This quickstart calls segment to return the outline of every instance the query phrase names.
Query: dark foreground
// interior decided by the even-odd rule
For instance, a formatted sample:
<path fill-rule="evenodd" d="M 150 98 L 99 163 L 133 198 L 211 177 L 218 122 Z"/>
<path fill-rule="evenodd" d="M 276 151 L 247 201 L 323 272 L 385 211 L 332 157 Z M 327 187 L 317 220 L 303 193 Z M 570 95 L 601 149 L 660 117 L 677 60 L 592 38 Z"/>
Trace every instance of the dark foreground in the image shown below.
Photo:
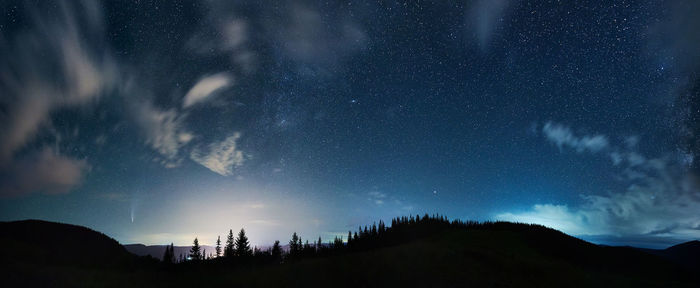
<path fill-rule="evenodd" d="M 506 223 L 495 223 L 462 227 L 446 226 L 423 233 L 410 227 L 405 232 L 414 236 L 369 249 L 331 253 L 325 255 L 284 260 L 284 263 L 259 263 L 240 261 L 234 263 L 212 260 L 166 265 L 150 257 L 138 257 L 129 253 L 113 239 L 84 227 L 39 221 L 0 222 L 0 246 L 5 250 L 4 261 L 8 265 L 2 269 L 3 287 L 281 287 L 564 287 L 700 287 L 700 279 L 693 273 L 697 267 L 683 262 L 635 248 L 598 246 L 540 226 Z M 689 255 L 698 251 L 698 243 L 690 243 L 679 253 Z"/>

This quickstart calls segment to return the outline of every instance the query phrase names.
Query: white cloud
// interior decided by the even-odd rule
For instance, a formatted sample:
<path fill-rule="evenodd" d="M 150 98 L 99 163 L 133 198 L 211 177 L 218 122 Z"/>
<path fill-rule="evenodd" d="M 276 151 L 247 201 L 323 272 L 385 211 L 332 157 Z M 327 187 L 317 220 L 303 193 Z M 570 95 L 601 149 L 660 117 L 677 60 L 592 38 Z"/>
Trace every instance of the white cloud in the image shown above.
<path fill-rule="evenodd" d="M 387 196 L 385 193 L 378 191 L 375 190 L 368 193 L 369 197 L 368 200 L 372 201 L 373 202 L 377 205 L 381 205 L 384 204 L 385 199 L 386 201 Z"/>
<path fill-rule="evenodd" d="M 337 62 L 338 58 L 358 50 L 366 45 L 367 38 L 361 27 L 346 17 L 341 16 L 334 18 L 329 18 L 312 7 L 296 3 L 287 8 L 288 13 L 286 21 L 274 24 L 279 27 L 272 27 L 270 31 L 278 31 L 276 36 L 283 44 L 284 52 L 294 60 L 304 63 L 320 64 Z"/>
<path fill-rule="evenodd" d="M 548 122 L 543 126 L 542 130 L 548 140 L 556 144 L 561 149 L 565 146 L 571 147 L 580 153 L 586 151 L 596 153 L 608 147 L 609 143 L 607 137 L 603 135 L 586 135 L 582 137 L 578 137 L 574 135 L 570 128 L 563 125 L 551 122 Z"/>
<path fill-rule="evenodd" d="M 475 1 L 468 14 L 467 25 L 468 29 L 473 32 L 479 46 L 483 50 L 487 48 L 490 43 L 495 31 L 499 28 L 501 21 L 508 11 L 509 1 L 505 0 L 480 0 Z"/>
<path fill-rule="evenodd" d="M 35 142 L 42 131 L 52 126 L 51 114 L 65 109 L 86 106 L 96 101 L 104 92 L 109 90 L 117 79 L 115 63 L 102 46 L 92 44 L 101 43 L 102 27 L 100 9 L 95 1 L 74 2 L 60 1 L 55 8 L 61 13 L 48 16 L 45 9 L 29 4 L 24 8 L 28 16 L 27 28 L 0 37 L 0 94 L 0 106 L 4 106 L 0 115 L 0 196 L 23 195 L 38 192 L 50 194 L 67 193 L 81 181 L 83 172 L 89 167 L 86 161 L 73 159 L 47 148 L 39 149 L 24 149 Z M 23 156 L 15 154 L 19 151 L 24 151 Z"/>
<path fill-rule="evenodd" d="M 647 236 L 651 238 L 660 236 L 681 239 L 691 239 L 700 237 L 700 215 L 696 212 L 700 204 L 700 191 L 697 183 L 693 183 L 691 179 L 685 177 L 674 177 L 668 170 L 673 168 L 665 166 L 660 170 L 655 169 L 646 173 L 642 181 L 635 181 L 623 192 L 604 195 L 590 195 L 582 196 L 585 203 L 577 207 L 569 207 L 565 205 L 541 204 L 534 205 L 531 210 L 515 213 L 509 212 L 496 215 L 496 219 L 500 220 L 542 224 L 562 231 L 566 233 L 579 236 L 594 235 L 608 235 L 620 237 L 638 236 Z"/>
<path fill-rule="evenodd" d="M 200 164 L 214 172 L 224 176 L 228 176 L 233 174 L 233 169 L 243 164 L 245 159 L 242 151 L 238 150 L 236 146 L 236 141 L 241 137 L 240 133 L 234 133 L 233 135 L 228 137 L 222 141 L 210 144 L 208 151 L 204 153 L 198 149 L 194 149 L 190 154 L 190 158 L 194 161 Z"/>
<path fill-rule="evenodd" d="M 500 221 L 505 221 L 525 223 L 532 223 L 542 225 L 559 230 L 572 235 L 585 235 L 590 233 L 589 226 L 586 216 L 578 211 L 573 212 L 569 210 L 568 206 L 564 205 L 542 204 L 535 204 L 531 210 L 517 213 L 510 213 L 510 212 L 498 214 L 495 218 Z"/>
<path fill-rule="evenodd" d="M 576 236 L 604 236 L 631 237 L 651 243 L 663 237 L 670 239 L 685 240 L 700 237 L 700 214 L 696 212 L 700 204 L 700 183 L 686 169 L 683 163 L 673 162 L 666 158 L 648 158 L 636 152 L 608 146 L 600 144 L 593 145 L 573 135 L 569 128 L 547 122 L 543 130 L 548 139 L 559 146 L 572 146 L 578 151 L 588 150 L 592 152 L 599 151 L 606 147 L 613 151 L 609 154 L 615 167 L 620 169 L 620 176 L 613 177 L 627 185 L 626 190 L 619 192 L 611 192 L 603 195 L 591 194 L 582 196 L 583 204 L 573 207 L 565 205 L 537 204 L 527 211 L 500 213 L 495 218 L 501 220 L 542 224 Z M 628 149 L 635 148 L 637 140 L 628 138 L 624 141 Z"/>
<path fill-rule="evenodd" d="M 220 73 L 218 74 L 206 76 L 199 80 L 189 91 L 184 98 L 183 104 L 183 108 L 189 107 L 197 103 L 204 101 L 212 95 L 219 90 L 233 85 L 233 77 L 226 73 Z"/>
<path fill-rule="evenodd" d="M 17 161 L 11 171 L 8 172 L 4 180 L 0 182 L 0 196 L 7 197 L 16 197 L 38 192 L 48 194 L 61 194 L 66 193 L 79 184 L 83 177 L 83 173 L 90 167 L 85 160 L 77 160 L 61 155 L 52 149 L 46 147 L 41 150 L 29 156 Z"/>
<path fill-rule="evenodd" d="M 87 104 L 98 98 L 115 81 L 116 75 L 114 63 L 112 59 L 94 47 L 90 47 L 86 39 L 102 26 L 100 11 L 91 0 L 83 3 L 61 2 L 58 7 L 61 11 L 60 17 L 42 17 L 42 11 L 31 6 L 27 7 L 35 16 L 29 25 L 33 28 L 14 35 L 10 42 L 5 42 L 5 38 L 0 38 L 0 64 L 3 68 L 0 78 L 0 89 L 2 91 L 7 113 L 0 113 L 0 166 L 6 165 L 12 160 L 14 153 L 34 138 L 41 128 L 50 124 L 50 114 L 61 109 Z M 76 19 L 85 21 L 79 23 Z"/>
<path fill-rule="evenodd" d="M 183 118 L 177 114 L 175 110 L 161 110 L 155 107 L 149 102 L 143 102 L 133 108 L 137 122 L 144 132 L 145 142 L 160 154 L 164 158 L 163 165 L 170 168 L 178 166 L 179 161 L 178 154 L 180 148 L 188 143 L 193 138 L 192 134 L 184 129 L 182 124 Z"/>
<path fill-rule="evenodd" d="M 229 21 L 224 24 L 221 29 L 222 33 L 221 37 L 222 37 L 221 49 L 228 51 L 230 51 L 238 48 L 247 41 L 247 23 L 240 19 L 234 19 L 236 20 Z"/>

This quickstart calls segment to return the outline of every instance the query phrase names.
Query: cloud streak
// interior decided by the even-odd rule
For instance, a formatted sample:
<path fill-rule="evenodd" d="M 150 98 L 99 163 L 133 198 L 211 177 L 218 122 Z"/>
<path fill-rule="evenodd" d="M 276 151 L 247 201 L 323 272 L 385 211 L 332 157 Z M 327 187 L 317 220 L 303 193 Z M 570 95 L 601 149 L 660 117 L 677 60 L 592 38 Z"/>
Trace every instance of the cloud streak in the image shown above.
<path fill-rule="evenodd" d="M 569 147 L 574 149 L 580 153 L 586 151 L 595 153 L 609 147 L 609 142 L 606 136 L 602 135 L 587 135 L 580 137 L 575 136 L 569 127 L 559 124 L 551 122 L 548 122 L 543 126 L 542 131 L 548 140 L 555 144 L 560 150 L 564 147 Z"/>
<path fill-rule="evenodd" d="M 238 149 L 236 143 L 240 137 L 240 133 L 234 133 L 233 135 L 228 137 L 222 141 L 210 144 L 207 151 L 202 151 L 199 149 L 195 149 L 191 152 L 190 157 L 192 160 L 202 165 L 212 171 L 223 176 L 228 176 L 233 174 L 233 169 L 243 164 L 245 159 L 243 153 Z"/>
<path fill-rule="evenodd" d="M 526 211 L 498 213 L 495 218 L 499 220 L 542 224 L 573 235 L 592 237 L 598 241 L 605 241 L 606 237 L 625 237 L 639 241 L 658 244 L 659 239 L 667 239 L 669 245 L 676 241 L 700 238 L 700 215 L 696 212 L 700 204 L 700 186 L 694 176 L 681 164 L 666 157 L 658 158 L 648 158 L 637 152 L 613 147 L 606 141 L 593 145 L 572 134 L 570 130 L 564 126 L 548 123 L 543 130 L 546 137 L 560 147 L 565 146 L 573 147 L 577 152 L 589 151 L 593 153 L 606 149 L 611 149 L 610 155 L 614 166 L 621 170 L 614 178 L 625 183 L 627 187 L 624 191 L 601 194 L 582 195 L 583 204 L 576 206 L 549 204 L 536 204 Z M 633 149 L 640 139 L 636 138 L 631 141 L 629 137 L 625 140 L 627 149 Z M 603 140 L 608 138 L 602 135 L 596 135 Z"/>
<path fill-rule="evenodd" d="M 39 192 L 50 194 L 66 193 L 79 183 L 88 165 L 85 160 L 76 160 L 50 149 L 34 151 L 25 147 L 37 144 L 41 148 L 45 139 L 38 137 L 43 130 L 53 128 L 51 114 L 69 109 L 86 107 L 97 101 L 104 92 L 110 90 L 118 77 L 114 60 L 99 43 L 102 35 L 102 15 L 97 3 L 92 1 L 61 2 L 54 8 L 61 12 L 55 15 L 30 3 L 21 9 L 27 14 L 27 26 L 31 28 L 0 36 L 0 66 L 4 68 L 0 72 L 0 157 L 0 178 L 4 179 L 0 189 L 0 194 L 18 196 Z"/>
<path fill-rule="evenodd" d="M 205 101 L 209 98 L 216 92 L 222 89 L 233 85 L 233 77 L 226 73 L 220 73 L 218 74 L 206 76 L 199 80 L 189 91 L 185 96 L 183 102 L 183 108 L 187 108 L 195 104 Z"/>
<path fill-rule="evenodd" d="M 178 166 L 181 159 L 179 156 L 179 150 L 193 139 L 193 135 L 183 128 L 183 117 L 179 116 L 175 110 L 160 110 L 148 102 L 144 102 L 132 108 L 135 113 L 135 117 L 145 136 L 145 143 L 151 147 L 163 157 L 160 163 L 169 168 Z"/>
<path fill-rule="evenodd" d="M 54 194 L 62 194 L 67 193 L 82 181 L 84 172 L 90 168 L 85 160 L 77 160 L 61 155 L 49 147 L 17 161 L 11 171 L 7 171 L 0 176 L 0 197 L 14 197 L 25 196 L 33 193 Z"/>
<path fill-rule="evenodd" d="M 0 114 L 0 163 L 10 161 L 14 152 L 33 139 L 43 125 L 50 124 L 50 113 L 63 109 L 88 104 L 100 96 L 101 92 L 109 88 L 116 78 L 114 61 L 104 53 L 99 52 L 99 47 L 91 47 L 85 40 L 101 28 L 101 14 L 91 1 L 72 4 L 61 2 L 58 8 L 63 12 L 61 17 L 44 17 L 31 6 L 27 6 L 30 14 L 37 14 L 32 17 L 34 29 L 15 35 L 10 44 L 0 37 L 0 66 L 4 67 L 0 75 L 0 91 L 3 91 L 0 100 L 2 107 Z M 76 19 L 83 19 L 85 23 L 78 23 Z M 85 32 L 82 27 L 92 28 Z"/>

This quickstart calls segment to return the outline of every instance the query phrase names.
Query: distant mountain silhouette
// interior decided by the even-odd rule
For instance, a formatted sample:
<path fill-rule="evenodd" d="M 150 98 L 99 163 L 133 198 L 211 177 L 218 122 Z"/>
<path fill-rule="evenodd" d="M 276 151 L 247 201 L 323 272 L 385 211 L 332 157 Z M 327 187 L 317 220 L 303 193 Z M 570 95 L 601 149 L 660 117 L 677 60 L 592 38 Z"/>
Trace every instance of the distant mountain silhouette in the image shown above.
<path fill-rule="evenodd" d="M 675 245 L 665 249 L 640 249 L 651 254 L 657 255 L 663 257 L 681 265 L 686 268 L 693 270 L 700 269 L 700 241 L 696 240 L 691 241 Z"/>
<path fill-rule="evenodd" d="M 163 256 L 165 251 L 166 245 L 155 245 L 133 244 L 127 244 L 123 245 L 127 251 L 133 254 L 140 256 L 149 256 L 161 260 Z M 191 246 L 174 246 L 174 254 L 176 258 L 180 255 L 184 256 L 188 255 L 190 250 Z M 206 245 L 200 245 L 201 249 L 206 250 L 207 255 L 215 253 L 215 247 Z"/>

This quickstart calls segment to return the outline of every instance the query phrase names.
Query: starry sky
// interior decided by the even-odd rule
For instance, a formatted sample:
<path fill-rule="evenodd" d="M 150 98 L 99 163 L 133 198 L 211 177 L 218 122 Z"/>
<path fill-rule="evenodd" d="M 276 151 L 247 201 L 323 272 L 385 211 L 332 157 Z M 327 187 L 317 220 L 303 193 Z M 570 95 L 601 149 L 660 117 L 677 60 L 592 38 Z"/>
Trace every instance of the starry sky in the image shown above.
<path fill-rule="evenodd" d="M 266 245 L 277 239 L 286 241 L 294 230 L 305 239 L 330 238 L 374 221 L 410 214 L 438 213 L 466 220 L 501 220 L 543 224 L 596 243 L 660 248 L 700 237 L 700 161 L 694 161 L 700 150 L 700 26 L 698 1 L 520 1 L 516 0 L 424 1 L 5 1 L 0 5 L 0 220 L 40 219 L 85 225 L 127 243 L 187 245 L 197 236 L 203 244 L 212 244 L 218 235 L 245 227 L 253 244 Z"/>

